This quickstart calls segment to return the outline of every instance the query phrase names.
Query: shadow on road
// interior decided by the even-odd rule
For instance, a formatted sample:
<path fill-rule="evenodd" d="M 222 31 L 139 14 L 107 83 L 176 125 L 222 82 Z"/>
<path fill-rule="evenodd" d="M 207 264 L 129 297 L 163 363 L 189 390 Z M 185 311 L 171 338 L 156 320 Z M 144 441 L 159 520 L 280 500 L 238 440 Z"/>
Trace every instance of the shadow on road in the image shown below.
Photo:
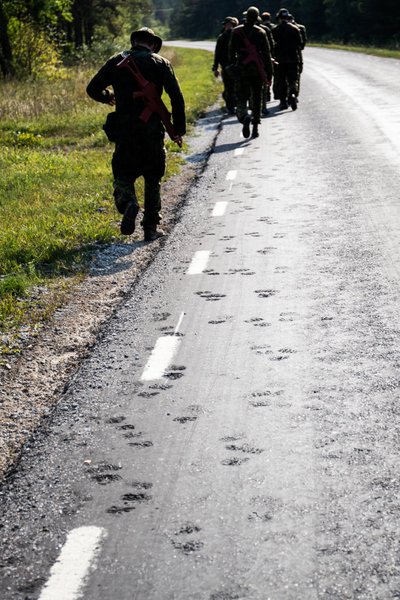
<path fill-rule="evenodd" d="M 234 150 L 237 148 L 242 147 L 248 145 L 248 144 L 250 140 L 248 139 L 241 139 L 236 142 L 218 145 L 216 145 L 213 151 L 214 153 L 218 153 L 227 152 Z"/>

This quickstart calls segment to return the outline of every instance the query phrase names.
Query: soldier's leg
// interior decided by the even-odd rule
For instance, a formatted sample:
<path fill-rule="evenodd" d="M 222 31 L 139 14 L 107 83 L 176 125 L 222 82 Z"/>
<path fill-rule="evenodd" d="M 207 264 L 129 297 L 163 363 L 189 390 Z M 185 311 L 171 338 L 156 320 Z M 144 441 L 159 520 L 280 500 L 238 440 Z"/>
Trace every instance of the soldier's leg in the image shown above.
<path fill-rule="evenodd" d="M 297 97 L 299 93 L 299 67 L 298 63 L 288 63 L 287 68 L 288 94 L 293 94 Z"/>
<path fill-rule="evenodd" d="M 128 205 L 131 202 L 138 204 L 135 192 L 134 183 L 137 177 L 135 166 L 132 162 L 135 153 L 129 142 L 126 140 L 116 144 L 115 150 L 112 159 L 112 169 L 114 180 L 113 186 L 114 190 L 114 199 L 117 210 L 123 215 Z"/>
<path fill-rule="evenodd" d="M 287 108 L 287 101 L 288 91 L 287 82 L 286 63 L 280 63 L 276 68 L 274 80 L 275 90 L 276 97 L 280 100 L 279 108 L 283 110 Z"/>
<path fill-rule="evenodd" d="M 259 136 L 258 128 L 261 121 L 261 108 L 262 100 L 263 84 L 261 80 L 257 77 L 252 79 L 252 95 L 253 99 L 252 116 L 252 137 L 255 138 Z"/>
<path fill-rule="evenodd" d="M 238 119 L 241 124 L 244 120 L 248 114 L 248 110 L 247 106 L 250 98 L 250 87 L 247 78 L 241 77 L 236 83 L 237 109 L 236 113 Z"/>
<path fill-rule="evenodd" d="M 288 85 L 288 101 L 292 109 L 292 110 L 296 110 L 298 101 L 297 99 L 299 91 L 298 87 L 299 79 L 299 72 L 297 63 L 292 63 L 288 65 L 287 73 Z"/>
<path fill-rule="evenodd" d="M 253 78 L 251 83 L 252 87 L 252 97 L 253 101 L 252 106 L 252 124 L 261 124 L 261 110 L 262 94 L 263 84 L 261 80 L 257 77 L 258 78 Z"/>
<path fill-rule="evenodd" d="M 267 86 L 264 82 L 262 89 L 261 111 L 263 115 L 267 115 L 268 114 L 267 103 L 270 99 L 269 86 Z"/>
<path fill-rule="evenodd" d="M 298 65 L 298 73 L 297 90 L 297 94 L 299 97 L 300 91 L 300 85 L 301 75 L 303 71 L 303 61 L 301 61 Z"/>
<path fill-rule="evenodd" d="M 160 210 L 161 212 L 161 184 L 160 179 L 145 176 L 144 181 L 144 214 L 142 224 L 144 230 L 152 229 L 156 229 L 161 220 Z"/>
<path fill-rule="evenodd" d="M 222 78 L 224 86 L 223 99 L 224 97 L 226 108 L 229 113 L 233 114 L 235 110 L 236 102 L 235 91 L 235 87 L 233 79 L 222 69 Z"/>
<path fill-rule="evenodd" d="M 157 230 L 157 226 L 161 219 L 160 210 L 161 212 L 161 180 L 165 172 L 165 167 L 166 159 L 164 143 L 164 132 L 159 128 L 154 130 L 149 130 L 143 150 L 145 163 L 144 172 L 144 212 L 142 224 L 146 241 L 152 241 L 158 237 Z"/>

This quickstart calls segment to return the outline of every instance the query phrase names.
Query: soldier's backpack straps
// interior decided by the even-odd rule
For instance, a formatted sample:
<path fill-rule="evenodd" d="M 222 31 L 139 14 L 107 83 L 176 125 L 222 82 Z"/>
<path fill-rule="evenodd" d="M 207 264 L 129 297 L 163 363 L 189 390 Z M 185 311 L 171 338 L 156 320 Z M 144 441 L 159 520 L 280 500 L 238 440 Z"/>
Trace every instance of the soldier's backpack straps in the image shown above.
<path fill-rule="evenodd" d="M 267 84 L 267 77 L 264 66 L 263 61 L 259 53 L 255 44 L 251 42 L 249 38 L 247 37 L 243 28 L 242 30 L 235 32 L 244 44 L 244 48 L 240 49 L 248 54 L 242 62 L 244 65 L 248 64 L 252 62 L 256 65 L 260 76 L 263 82 Z"/>
<path fill-rule="evenodd" d="M 117 65 L 118 68 L 125 68 L 132 74 L 140 90 L 132 93 L 134 98 L 140 98 L 145 102 L 145 107 L 139 118 L 146 124 L 153 114 L 158 114 L 168 134 L 172 140 L 181 145 L 181 142 L 176 141 L 179 137 L 175 129 L 171 119 L 171 115 L 161 98 L 154 83 L 149 81 L 143 76 L 132 55 L 130 52 L 122 52 L 123 59 Z"/>

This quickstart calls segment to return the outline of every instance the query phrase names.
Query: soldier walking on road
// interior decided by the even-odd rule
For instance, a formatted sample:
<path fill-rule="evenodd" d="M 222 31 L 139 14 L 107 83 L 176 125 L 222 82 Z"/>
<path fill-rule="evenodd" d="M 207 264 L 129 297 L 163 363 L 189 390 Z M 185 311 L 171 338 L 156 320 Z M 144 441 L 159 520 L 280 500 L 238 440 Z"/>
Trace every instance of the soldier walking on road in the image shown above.
<path fill-rule="evenodd" d="M 275 41 L 272 32 L 271 14 L 268 12 L 263 12 L 261 16 L 261 21 L 260 26 L 265 30 L 269 44 L 271 57 L 274 69 L 275 45 Z M 269 112 L 267 107 L 267 103 L 271 101 L 271 84 L 267 85 L 266 82 L 263 86 L 262 95 L 262 114 L 266 116 Z"/>
<path fill-rule="evenodd" d="M 131 235 L 135 229 L 135 221 L 139 208 L 134 185 L 137 178 L 144 176 L 144 214 L 142 222 L 145 241 L 153 241 L 164 234 L 156 228 L 160 221 L 161 199 L 160 191 L 162 178 L 165 172 L 165 158 L 164 137 L 166 128 L 171 138 L 180 146 L 186 130 L 184 98 L 170 62 L 158 54 L 163 41 L 150 28 L 143 28 L 131 33 L 131 50 L 120 53 L 110 58 L 87 85 L 87 94 L 96 101 L 116 107 L 115 112 L 109 114 L 104 128 L 110 140 L 115 142 L 115 149 L 112 159 L 112 170 L 114 178 L 114 198 L 117 209 L 123 216 L 121 224 L 121 234 Z M 161 100 L 163 88 L 170 98 L 172 107 L 172 123 L 169 114 Z"/>
<path fill-rule="evenodd" d="M 301 34 L 298 28 L 289 22 L 290 15 L 287 9 L 281 8 L 277 14 L 279 23 L 273 30 L 273 34 L 275 41 L 275 56 L 278 63 L 275 70 L 274 87 L 274 97 L 280 100 L 279 108 L 282 110 L 287 109 L 289 103 L 293 111 L 297 109 L 297 100 L 299 92 L 298 86 L 299 80 L 299 69 L 302 58 L 301 54 L 302 44 Z"/>
<path fill-rule="evenodd" d="M 305 47 L 307 42 L 307 33 L 305 25 L 301 24 L 297 22 L 292 14 L 289 14 L 289 22 L 295 25 L 299 29 L 301 37 L 302 43 L 301 48 L 303 51 Z"/>
<path fill-rule="evenodd" d="M 296 26 L 299 30 L 300 32 L 302 43 L 301 47 L 299 67 L 298 80 L 298 92 L 300 92 L 300 81 L 301 75 L 303 71 L 303 61 L 302 52 L 304 49 L 306 45 L 307 41 L 307 36 L 306 27 L 302 24 L 297 23 L 295 20 L 294 16 L 290 14 L 289 17 L 289 22 Z"/>
<path fill-rule="evenodd" d="M 235 114 L 236 101 L 235 92 L 235 82 L 229 75 L 226 70 L 226 68 L 229 63 L 229 46 L 232 30 L 235 27 L 239 24 L 238 18 L 229 16 L 224 19 L 223 23 L 224 29 L 222 33 L 218 36 L 216 44 L 212 69 L 215 76 L 218 77 L 220 73 L 219 70 L 219 66 L 221 66 L 221 75 L 224 87 L 223 96 L 228 114 Z"/>
<path fill-rule="evenodd" d="M 236 83 L 237 103 L 237 118 L 243 125 L 242 133 L 245 138 L 250 137 L 250 124 L 252 121 L 252 138 L 259 137 L 258 127 L 261 122 L 261 100 L 263 83 L 271 84 L 272 72 L 272 66 L 270 50 L 265 31 L 256 25 L 259 18 L 259 10 L 251 5 L 246 12 L 245 23 L 233 29 L 229 50 L 229 62 L 237 66 L 239 75 Z M 248 115 L 248 104 L 251 98 L 252 116 Z"/>

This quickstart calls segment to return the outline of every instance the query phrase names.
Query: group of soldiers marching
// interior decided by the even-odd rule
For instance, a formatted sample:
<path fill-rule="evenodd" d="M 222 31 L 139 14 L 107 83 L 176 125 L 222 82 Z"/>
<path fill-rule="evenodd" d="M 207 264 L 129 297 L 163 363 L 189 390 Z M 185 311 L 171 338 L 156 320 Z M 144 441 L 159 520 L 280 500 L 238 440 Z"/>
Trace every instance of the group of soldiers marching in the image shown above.
<path fill-rule="evenodd" d="M 297 109 L 300 86 L 300 78 L 303 68 L 302 52 L 306 44 L 307 38 L 305 26 L 298 24 L 286 8 L 281 8 L 276 15 L 277 23 L 272 24 L 270 13 L 265 12 L 260 15 L 258 8 L 250 6 L 244 14 L 244 20 L 241 25 L 236 17 L 229 16 L 224 19 L 222 32 L 217 39 L 212 69 L 216 77 L 221 75 L 224 87 L 223 96 L 228 114 L 235 114 L 242 125 L 242 134 L 246 138 L 259 136 L 259 127 L 262 115 L 268 115 L 267 102 L 271 101 L 271 95 L 279 101 L 279 110 Z"/>
<path fill-rule="evenodd" d="M 120 229 L 123 235 L 133 235 L 140 208 L 135 189 L 135 182 L 140 176 L 144 177 L 144 211 L 141 223 L 144 231 L 144 241 L 153 242 L 164 234 L 158 227 L 161 217 L 161 180 L 165 171 L 164 135 L 166 130 L 174 142 L 181 146 L 186 129 L 185 102 L 171 63 L 158 54 L 163 41 L 151 28 L 144 27 L 131 33 L 131 48 L 112 56 L 93 77 L 87 87 L 87 92 L 92 99 L 116 109 L 108 114 L 104 128 L 108 137 L 115 145 L 112 161 L 115 206 L 122 216 Z M 262 114 L 266 114 L 272 86 L 273 97 L 280 100 L 280 109 L 297 108 L 302 62 L 302 51 L 306 42 L 305 28 L 297 24 L 286 9 L 282 8 L 277 15 L 278 25 L 272 26 L 269 12 L 261 15 L 256 7 L 252 6 L 246 11 L 242 25 L 234 16 L 224 19 L 224 30 L 217 40 L 213 70 L 218 77 L 220 65 L 224 86 L 224 98 L 228 112 L 236 115 L 241 124 L 244 138 L 258 137 Z M 168 111 L 161 98 L 164 89 L 171 101 L 172 116 Z"/>

